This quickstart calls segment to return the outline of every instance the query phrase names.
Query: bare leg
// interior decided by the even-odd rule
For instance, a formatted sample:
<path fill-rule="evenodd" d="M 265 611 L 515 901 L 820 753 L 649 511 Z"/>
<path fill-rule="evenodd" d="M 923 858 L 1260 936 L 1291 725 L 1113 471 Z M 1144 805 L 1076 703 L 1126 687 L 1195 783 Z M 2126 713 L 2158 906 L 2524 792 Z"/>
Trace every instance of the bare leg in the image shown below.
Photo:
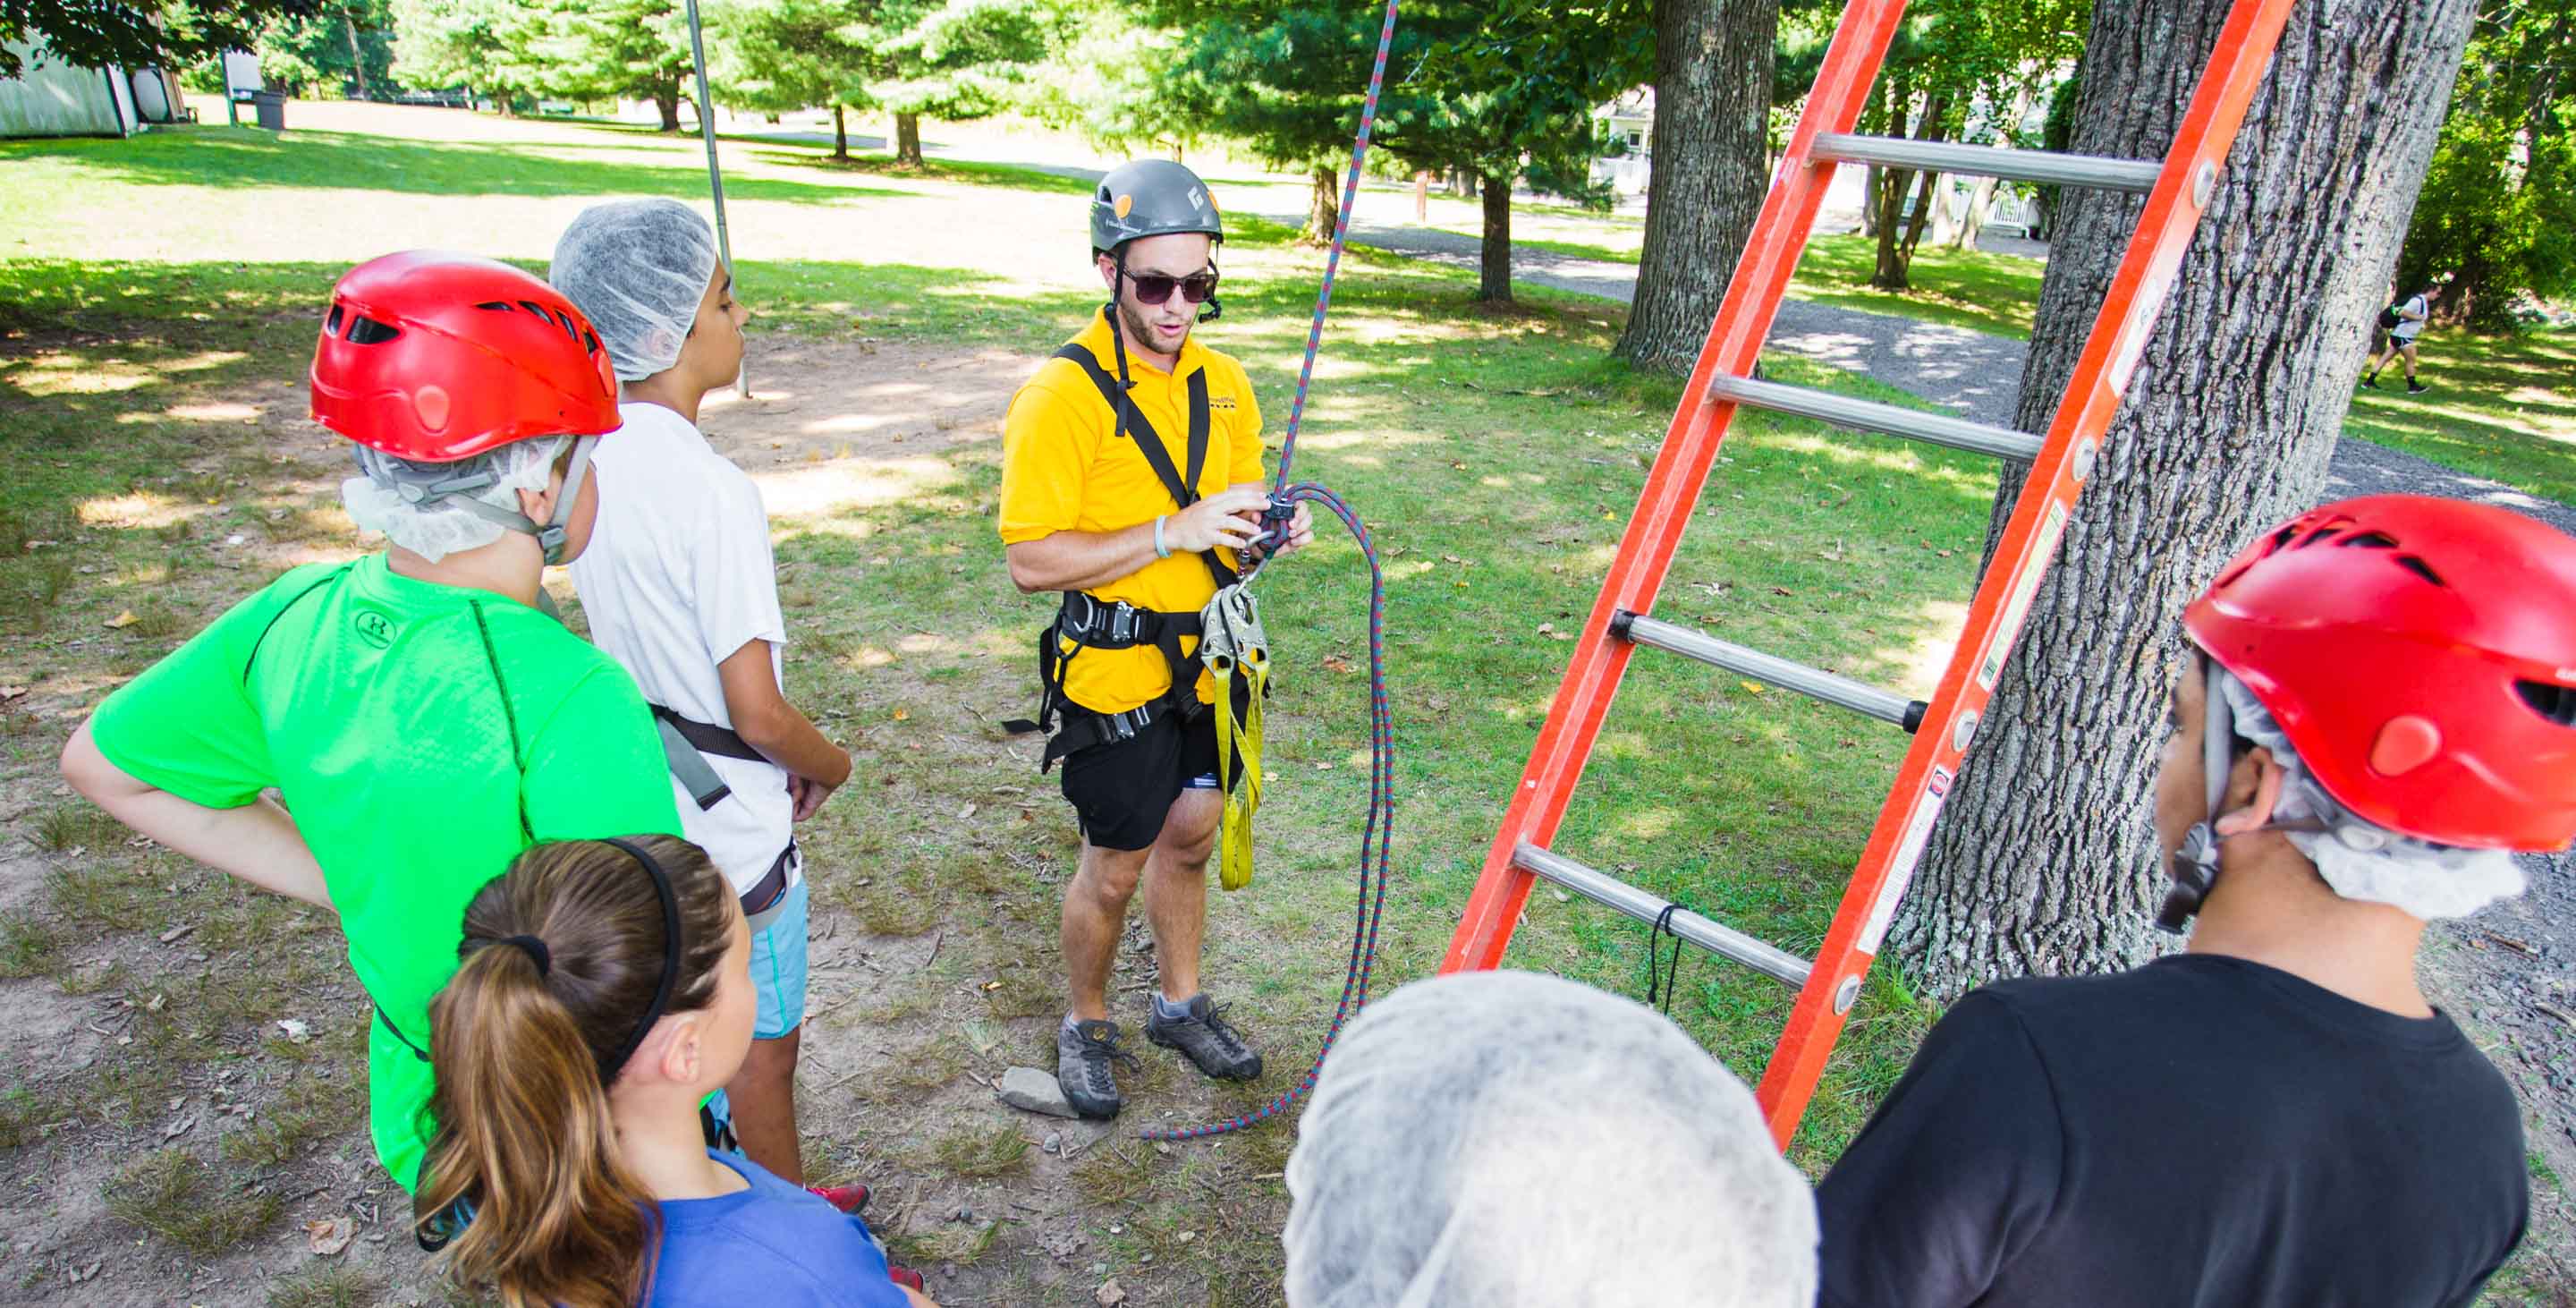
<path fill-rule="evenodd" d="M 2410 387 L 2416 383 L 2417 346 L 2410 340 L 2403 344 L 2401 351 L 2404 367 L 2404 375 Z"/>
<path fill-rule="evenodd" d="M 792 1185 L 802 1185 L 801 1152 L 794 1097 L 794 1080 L 801 1044 L 801 1026 L 777 1038 L 754 1039 L 741 1067 L 724 1088 L 732 1111 L 734 1132 L 749 1159 Z"/>
<path fill-rule="evenodd" d="M 1215 790 L 1185 790 L 1172 806 L 1148 864 L 1145 881 L 1148 918 L 1153 929 L 1161 992 L 1166 1000 L 1178 1002 L 1201 992 L 1199 969 L 1205 925 L 1206 869 L 1222 812 L 1222 793 Z"/>
<path fill-rule="evenodd" d="M 1067 886 L 1060 928 L 1060 944 L 1068 975 L 1071 1014 L 1080 1021 L 1102 1020 L 1108 1017 L 1107 988 L 1126 911 L 1152 849 L 1125 851 L 1101 849 L 1085 843 L 1077 872 Z"/>

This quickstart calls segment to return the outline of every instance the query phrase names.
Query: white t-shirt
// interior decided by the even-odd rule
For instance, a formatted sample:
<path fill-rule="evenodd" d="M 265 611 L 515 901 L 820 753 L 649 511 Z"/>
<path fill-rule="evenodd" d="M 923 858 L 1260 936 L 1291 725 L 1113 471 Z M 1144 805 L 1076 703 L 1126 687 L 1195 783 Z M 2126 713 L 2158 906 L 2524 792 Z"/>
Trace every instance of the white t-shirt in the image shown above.
<path fill-rule="evenodd" d="M 625 425 L 596 444 L 591 471 L 599 486 L 597 518 L 589 544 L 570 567 L 595 642 L 632 675 L 646 700 L 697 721 L 732 727 L 717 666 L 752 640 L 770 641 L 775 677 L 786 636 L 777 594 L 769 524 L 757 486 L 749 476 L 713 450 L 696 427 L 668 407 L 632 401 L 619 406 Z M 774 763 L 708 756 L 706 760 L 733 793 L 705 811 L 674 781 L 684 835 L 706 851 L 739 893 L 756 885 L 790 841 L 793 811 L 786 772 Z"/>
<path fill-rule="evenodd" d="M 2428 306 L 2421 295 L 2408 298 L 2401 309 L 2402 314 L 2417 315 L 2413 317 L 2401 317 L 2399 324 L 2390 331 L 2393 336 L 2401 340 L 2412 340 L 2419 334 L 2424 325 L 2423 317 L 2428 313 Z"/>

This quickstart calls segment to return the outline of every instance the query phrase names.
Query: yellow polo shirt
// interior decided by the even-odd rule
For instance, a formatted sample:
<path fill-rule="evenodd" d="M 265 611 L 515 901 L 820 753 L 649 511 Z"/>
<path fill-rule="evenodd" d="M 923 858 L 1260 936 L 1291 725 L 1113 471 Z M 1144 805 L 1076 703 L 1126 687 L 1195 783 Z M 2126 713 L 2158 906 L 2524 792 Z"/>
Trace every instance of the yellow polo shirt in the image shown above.
<path fill-rule="evenodd" d="M 1078 363 L 1051 357 L 1014 396 L 1007 415 L 998 526 L 1006 546 L 1061 532 L 1114 533 L 1177 511 L 1174 500 L 1134 441 L 1113 433 L 1114 413 Z M 1192 340 L 1186 341 L 1170 373 L 1130 351 L 1131 402 L 1162 440 L 1176 471 L 1188 469 L 1188 378 L 1206 372 L 1211 416 L 1209 446 L 1196 488 L 1202 497 L 1264 479 L 1260 415 L 1247 374 L 1237 361 Z M 1159 649 L 1141 646 L 1122 650 L 1085 649 L 1065 665 L 1066 694 L 1095 712 L 1118 713 L 1140 706 L 1166 692 L 1171 674 Z M 1213 596 L 1216 585 L 1202 559 L 1177 551 L 1120 580 L 1089 591 L 1097 598 L 1165 612 L 1198 612 Z M 1116 376 L 1117 362 L 1104 309 L 1072 340 L 1091 349 L 1105 371 Z M 1202 701 L 1214 697 L 1213 682 L 1203 675 L 1197 690 Z M 1219 557 L 1234 565 L 1234 551 L 1221 549 Z"/>

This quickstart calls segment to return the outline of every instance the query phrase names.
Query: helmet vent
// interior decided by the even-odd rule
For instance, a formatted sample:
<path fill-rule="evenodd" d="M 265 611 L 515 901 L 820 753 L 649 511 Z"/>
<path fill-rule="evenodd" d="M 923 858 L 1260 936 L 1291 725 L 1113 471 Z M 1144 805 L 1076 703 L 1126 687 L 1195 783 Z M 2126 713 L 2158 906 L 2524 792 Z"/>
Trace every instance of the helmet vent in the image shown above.
<path fill-rule="evenodd" d="M 2531 680 L 2516 680 L 2516 689 L 2526 705 L 2546 719 L 2560 726 L 2576 727 L 2576 687 Z"/>
<path fill-rule="evenodd" d="M 2339 543 L 2345 547 L 2353 547 L 2383 549 L 2396 549 L 2399 543 L 2392 537 L 2382 532 L 2372 531 L 2347 536 Z"/>
<path fill-rule="evenodd" d="M 402 333 L 399 328 L 359 315 L 353 314 L 348 317 L 346 338 L 351 344 L 370 345 L 388 342 L 398 338 Z"/>
<path fill-rule="evenodd" d="M 326 319 L 325 336 L 335 336 L 339 335 L 344 316 L 344 310 L 341 305 L 333 304 Z"/>
<path fill-rule="evenodd" d="M 479 302 L 475 307 L 482 310 L 500 312 L 509 312 L 513 309 L 507 302 L 499 301 Z"/>
<path fill-rule="evenodd" d="M 2447 588 L 2447 582 L 2428 564 L 2419 557 L 2409 554 L 2395 556 L 2394 562 L 2419 576 L 2436 586 Z"/>
<path fill-rule="evenodd" d="M 552 315 L 543 307 L 533 302 L 521 301 L 518 306 L 551 326 L 554 322 Z"/>

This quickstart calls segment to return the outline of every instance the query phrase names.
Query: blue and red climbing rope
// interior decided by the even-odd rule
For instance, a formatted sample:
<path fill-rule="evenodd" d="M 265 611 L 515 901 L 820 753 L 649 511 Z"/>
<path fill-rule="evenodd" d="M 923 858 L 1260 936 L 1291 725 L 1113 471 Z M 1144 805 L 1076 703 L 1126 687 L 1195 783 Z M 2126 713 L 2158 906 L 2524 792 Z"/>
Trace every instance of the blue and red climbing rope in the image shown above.
<path fill-rule="evenodd" d="M 1324 325 L 1359 186 L 1396 23 L 1398 0 L 1388 0 L 1338 217 L 1329 250 L 1265 520 L 1275 536 L 1302 502 L 1319 505 L 1339 519 L 1357 542 L 1370 573 L 1368 648 L 1370 711 L 1370 789 L 1360 853 L 1354 927 L 1344 990 L 1312 1063 L 1296 1083 L 1260 1107 L 1230 1119 L 1189 1128 L 1147 1128 L 1140 1133 L 1146 1140 L 1177 1141 L 1206 1138 L 1244 1129 L 1280 1114 L 1311 1090 L 1340 1031 L 1366 1004 L 1389 875 L 1395 781 L 1392 721 L 1384 664 L 1385 581 L 1382 567 L 1363 521 L 1345 501 L 1317 482 L 1290 483 L 1288 479 Z M 1258 561 L 1240 583 L 1248 586 L 1262 570 Z"/>

